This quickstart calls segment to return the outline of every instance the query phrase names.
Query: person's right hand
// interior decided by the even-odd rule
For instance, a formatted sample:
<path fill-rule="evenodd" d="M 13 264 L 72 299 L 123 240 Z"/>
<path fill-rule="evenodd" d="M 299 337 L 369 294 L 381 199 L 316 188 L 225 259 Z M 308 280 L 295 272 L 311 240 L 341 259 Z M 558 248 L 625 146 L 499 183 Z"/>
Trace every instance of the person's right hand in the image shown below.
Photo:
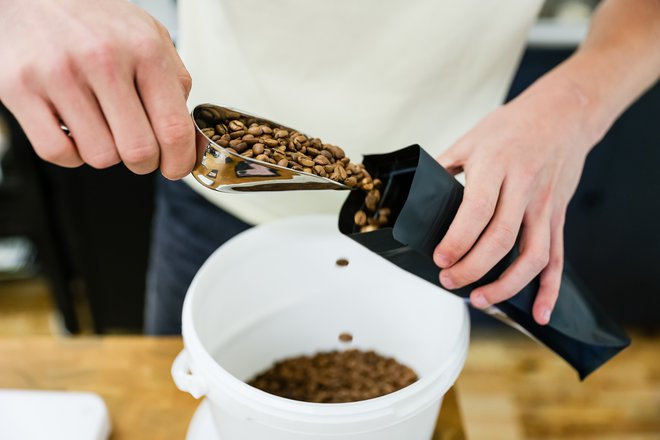
<path fill-rule="evenodd" d="M 150 173 L 160 166 L 163 176 L 172 179 L 181 178 L 190 172 L 195 162 L 194 128 L 188 113 L 186 101 L 191 85 L 191 78 L 178 56 L 164 26 L 138 7 L 124 0 L 2 0 L 0 54 L 3 64 L 0 74 L 0 99 L 18 120 L 39 156 L 46 160 L 65 167 L 74 167 L 86 163 L 96 168 L 105 168 L 123 161 L 128 168 L 138 174 Z M 61 122 L 69 128 L 73 138 L 67 136 L 60 128 Z"/>

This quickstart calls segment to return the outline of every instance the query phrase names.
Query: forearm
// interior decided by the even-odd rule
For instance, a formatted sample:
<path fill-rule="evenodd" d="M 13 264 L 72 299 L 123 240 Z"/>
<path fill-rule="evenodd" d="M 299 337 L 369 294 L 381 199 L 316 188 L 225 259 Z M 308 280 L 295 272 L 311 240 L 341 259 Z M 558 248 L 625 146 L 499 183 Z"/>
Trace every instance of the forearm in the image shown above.
<path fill-rule="evenodd" d="M 604 134 L 618 116 L 648 88 L 656 82 L 660 74 L 660 0 L 606 0 L 593 16 L 588 36 L 578 51 L 566 61 L 531 86 L 526 93 L 527 97 L 542 96 L 546 99 L 557 100 L 575 110 L 580 124 L 589 132 L 588 136 L 596 143 Z"/>

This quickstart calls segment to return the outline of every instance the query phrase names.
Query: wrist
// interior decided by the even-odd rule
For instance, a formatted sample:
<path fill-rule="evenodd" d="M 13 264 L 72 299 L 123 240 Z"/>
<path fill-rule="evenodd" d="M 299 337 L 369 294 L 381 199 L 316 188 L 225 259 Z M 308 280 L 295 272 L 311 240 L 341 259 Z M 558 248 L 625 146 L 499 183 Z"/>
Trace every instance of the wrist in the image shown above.
<path fill-rule="evenodd" d="M 596 83 L 593 69 L 589 67 L 588 60 L 576 54 L 537 81 L 524 92 L 520 98 L 535 100 L 540 108 L 546 109 L 561 123 L 564 130 L 575 130 L 576 134 L 585 141 L 587 152 L 600 141 L 612 124 L 617 115 L 614 105 L 608 101 L 608 93 L 602 93 L 600 85 Z"/>

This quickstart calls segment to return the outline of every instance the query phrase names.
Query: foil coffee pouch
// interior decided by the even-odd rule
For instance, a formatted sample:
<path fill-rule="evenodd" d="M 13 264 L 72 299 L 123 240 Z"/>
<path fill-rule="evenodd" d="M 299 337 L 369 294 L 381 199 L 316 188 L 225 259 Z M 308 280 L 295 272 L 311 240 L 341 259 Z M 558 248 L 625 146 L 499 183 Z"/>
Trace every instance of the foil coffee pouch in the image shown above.
<path fill-rule="evenodd" d="M 364 192 L 352 191 L 342 207 L 339 219 L 340 231 L 377 254 L 405 270 L 441 287 L 439 280 L 440 269 L 433 262 L 432 253 L 447 231 L 462 201 L 463 186 L 434 159 L 417 144 L 388 154 L 365 156 L 363 163 L 373 178 L 382 180 L 380 207 L 390 207 L 390 226 L 366 233 L 359 233 L 360 228 L 354 224 L 354 214 L 364 207 Z M 532 314 L 532 307 L 539 285 L 538 277 L 512 298 L 488 308 L 485 312 L 496 317 L 546 345 L 575 368 L 582 379 L 630 344 L 630 338 L 604 311 L 565 264 L 558 300 L 548 325 L 537 325 Z M 481 279 L 470 285 L 450 292 L 467 299 L 474 288 L 495 281 L 518 256 L 517 245 L 513 250 Z"/>

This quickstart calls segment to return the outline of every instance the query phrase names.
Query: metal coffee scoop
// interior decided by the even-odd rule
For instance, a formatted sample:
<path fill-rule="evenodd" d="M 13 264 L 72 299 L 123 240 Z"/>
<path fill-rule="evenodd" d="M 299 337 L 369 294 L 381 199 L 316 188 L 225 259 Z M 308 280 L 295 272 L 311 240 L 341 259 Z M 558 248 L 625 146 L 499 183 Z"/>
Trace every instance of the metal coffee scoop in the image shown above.
<path fill-rule="evenodd" d="M 230 108 L 211 104 L 203 104 L 196 106 L 192 113 L 192 117 L 196 130 L 196 138 L 197 162 L 192 172 L 195 179 L 204 186 L 216 191 L 229 193 L 244 192 L 269 191 L 314 190 L 332 189 L 337 190 L 349 190 L 354 189 L 331 179 L 243 156 L 239 154 L 228 151 L 209 138 L 201 130 L 206 127 L 213 127 L 228 120 L 244 117 L 250 121 L 284 129 L 290 132 L 297 131 L 290 128 L 259 117 Z M 67 135 L 71 136 L 69 129 L 62 123 L 61 128 Z"/>
<path fill-rule="evenodd" d="M 209 104 L 203 104 L 198 106 L 193 110 L 192 115 L 196 130 L 196 144 L 198 161 L 192 173 L 196 180 L 204 186 L 213 190 L 226 193 L 265 191 L 314 190 L 330 189 L 341 190 L 348 190 L 353 189 L 331 179 L 243 156 L 229 151 L 219 145 L 204 134 L 202 129 L 242 117 L 247 119 L 250 123 L 267 124 L 274 127 L 279 127 L 290 132 L 297 131 L 290 128 L 250 114 L 226 107 Z"/>

